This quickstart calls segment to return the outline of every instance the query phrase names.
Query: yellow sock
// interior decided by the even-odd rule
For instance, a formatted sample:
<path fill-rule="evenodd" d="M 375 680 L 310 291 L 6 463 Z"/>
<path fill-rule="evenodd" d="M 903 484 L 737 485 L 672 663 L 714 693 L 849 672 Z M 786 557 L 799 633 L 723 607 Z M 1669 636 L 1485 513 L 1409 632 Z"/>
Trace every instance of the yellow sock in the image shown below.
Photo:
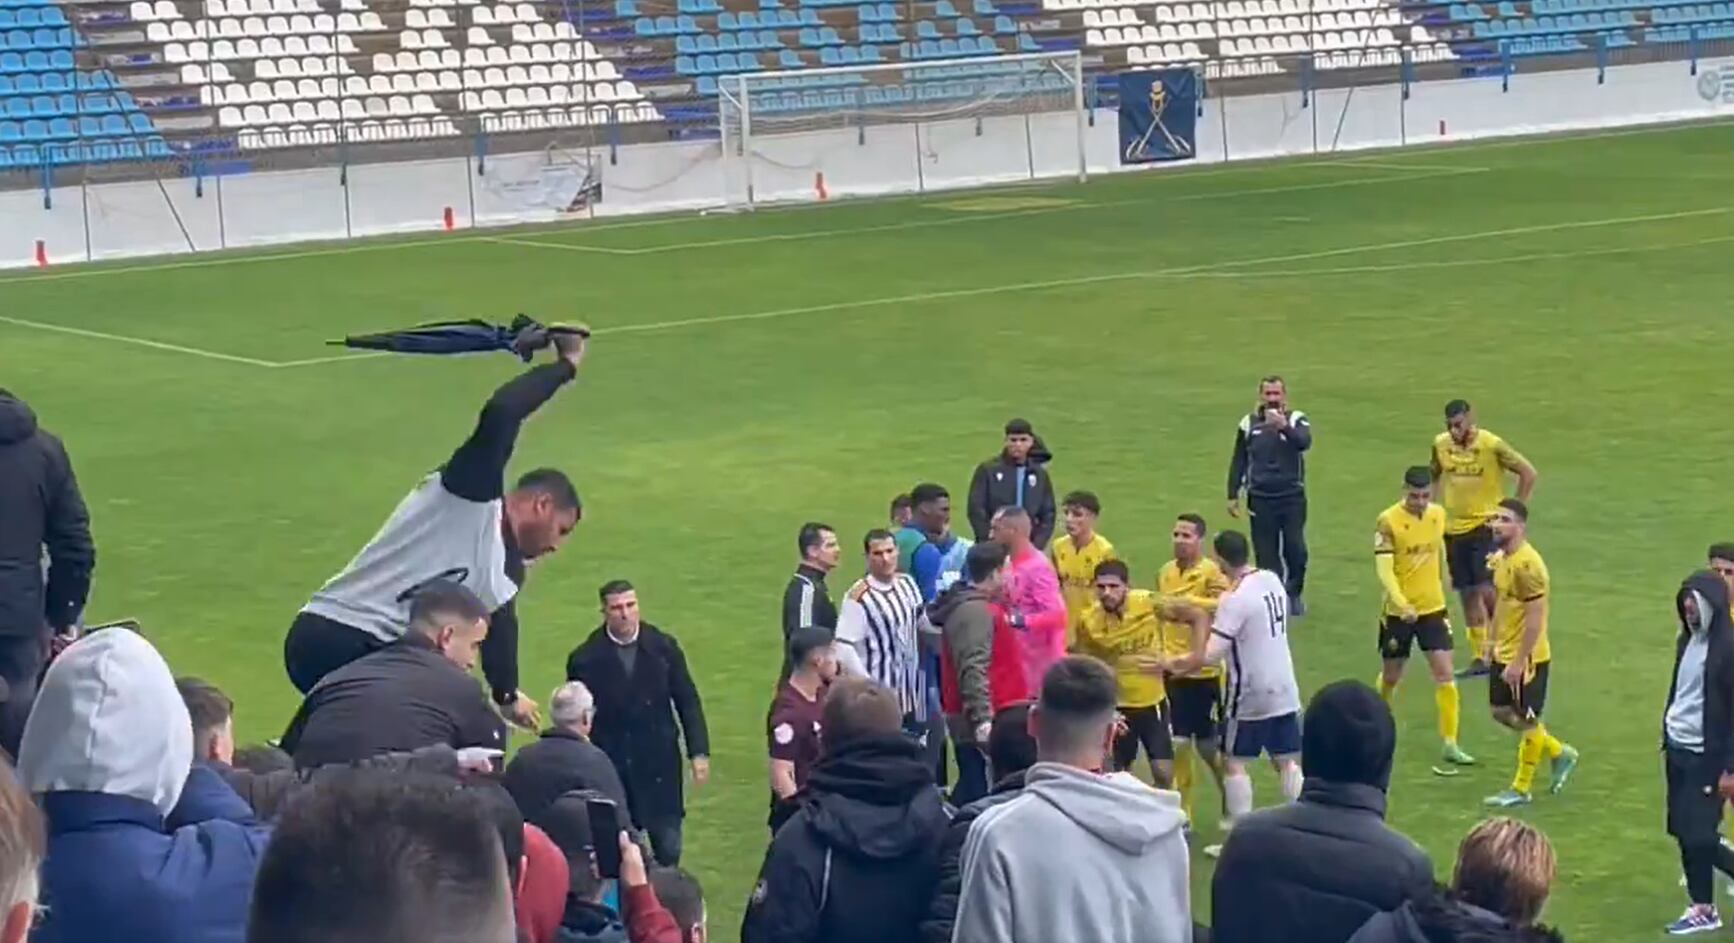
<path fill-rule="evenodd" d="M 1435 695 L 1439 735 L 1447 743 L 1457 743 L 1460 720 L 1460 695 L 1456 682 L 1452 681 L 1436 686 Z"/>
<path fill-rule="evenodd" d="M 1546 737 L 1540 728 L 1532 728 L 1523 732 L 1519 745 L 1518 764 L 1511 789 L 1526 795 L 1530 793 L 1536 769 L 1542 754 Z"/>
<path fill-rule="evenodd" d="M 1184 740 L 1175 744 L 1174 773 L 1174 785 L 1182 798 L 1183 810 L 1188 820 L 1191 822 L 1193 811 L 1194 763 L 1195 746 L 1190 742 Z"/>
<path fill-rule="evenodd" d="M 1467 629 L 1468 638 L 1472 657 L 1476 659 L 1482 659 L 1487 639 L 1487 627 L 1483 625 L 1470 625 Z"/>
<path fill-rule="evenodd" d="M 1382 673 L 1377 680 L 1377 687 L 1380 696 L 1388 706 L 1393 705 L 1395 692 L 1398 684 L 1389 682 Z"/>
<path fill-rule="evenodd" d="M 1540 735 L 1544 755 L 1550 760 L 1556 759 L 1563 753 L 1564 743 L 1550 734 L 1542 724 L 1537 723 L 1533 731 Z"/>

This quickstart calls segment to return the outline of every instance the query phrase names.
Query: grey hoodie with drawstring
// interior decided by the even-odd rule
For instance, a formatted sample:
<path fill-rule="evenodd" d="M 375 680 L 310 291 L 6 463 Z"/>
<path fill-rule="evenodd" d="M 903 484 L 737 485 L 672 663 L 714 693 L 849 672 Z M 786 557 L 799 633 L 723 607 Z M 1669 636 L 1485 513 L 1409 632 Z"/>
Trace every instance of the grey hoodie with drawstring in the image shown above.
<path fill-rule="evenodd" d="M 1061 940 L 1088 940 L 1095 943 L 1188 943 L 1192 937 L 1188 854 L 1183 834 L 1185 818 L 1178 793 L 1154 789 L 1129 774 L 1102 775 L 1044 761 L 1031 768 L 1022 795 L 984 813 L 971 828 L 963 852 L 961 896 L 952 939 L 958 943 L 1050 943 Z"/>

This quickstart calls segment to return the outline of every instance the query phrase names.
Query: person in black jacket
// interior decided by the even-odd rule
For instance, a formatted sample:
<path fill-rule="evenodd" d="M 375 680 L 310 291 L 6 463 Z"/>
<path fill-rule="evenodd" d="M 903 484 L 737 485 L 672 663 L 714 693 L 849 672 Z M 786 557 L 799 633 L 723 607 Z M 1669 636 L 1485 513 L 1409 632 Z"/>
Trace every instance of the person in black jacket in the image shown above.
<path fill-rule="evenodd" d="M 1241 510 L 1241 495 L 1244 490 L 1258 567 L 1282 574 L 1291 599 L 1290 612 L 1296 617 L 1306 614 L 1302 599 L 1309 556 L 1304 531 L 1307 515 L 1304 454 L 1313 442 L 1310 420 L 1304 412 L 1289 409 L 1284 378 L 1273 374 L 1260 380 L 1260 402 L 1257 408 L 1239 420 L 1227 478 L 1228 515 L 1238 518 Z"/>
<path fill-rule="evenodd" d="M 1540 830 L 1519 820 L 1504 817 L 1484 821 L 1471 830 L 1460 845 L 1450 887 L 1439 888 L 1411 900 L 1396 910 L 1376 914 L 1351 937 L 1349 943 L 1563 943 L 1558 933 L 1537 923 L 1557 874 L 1557 859 L 1550 842 Z"/>
<path fill-rule="evenodd" d="M 440 742 L 457 749 L 476 747 L 502 751 L 505 744 L 504 723 L 470 673 L 488 629 L 486 604 L 462 585 L 442 580 L 424 585 L 411 600 L 410 630 L 397 642 L 327 675 L 310 691 L 283 736 L 281 746 L 294 757 L 297 769 L 361 761 L 384 753 L 409 751 Z"/>
<path fill-rule="evenodd" d="M 0 747 L 14 756 L 50 649 L 50 633 L 67 634 L 75 631 L 88 595 L 96 556 L 87 511 L 65 448 L 58 438 L 41 428 L 28 404 L 0 388 L 0 690 Z M 48 562 L 46 580 L 42 569 L 45 549 Z"/>
<path fill-rule="evenodd" d="M 1433 888 L 1432 867 L 1423 850 L 1385 824 L 1386 795 L 1396 742 L 1392 713 L 1373 689 L 1357 681 L 1338 681 L 1317 692 L 1303 718 L 1302 762 L 1305 780 L 1297 803 L 1261 810 L 1241 819 L 1227 836 L 1212 883 L 1213 940 L 1220 943 L 1343 943 L 1375 913 L 1394 909 Z"/>
<path fill-rule="evenodd" d="M 1692 905 L 1668 929 L 1675 933 L 1714 930 L 1722 925 L 1714 900 L 1714 869 L 1734 877 L 1734 854 L 1722 843 L 1719 831 L 1726 799 L 1734 798 L 1734 620 L 1729 619 L 1729 586 L 1717 572 L 1705 569 L 1686 578 L 1675 598 L 1680 626 L 1661 731 L 1666 777 L 1667 830 L 1677 843 Z"/>
<path fill-rule="evenodd" d="M 528 819 L 533 819 L 544 808 L 565 793 L 576 790 L 589 790 L 609 799 L 624 813 L 629 813 L 630 807 L 618 772 L 609 756 L 591 742 L 590 735 L 596 715 L 595 698 L 582 682 L 568 681 L 553 692 L 550 704 L 551 728 L 541 733 L 541 739 L 520 749 L 506 767 L 502 782 Z"/>
<path fill-rule="evenodd" d="M 484 405 L 472 432 L 438 471 L 423 478 L 349 564 L 316 592 L 294 619 L 284 641 L 284 664 L 291 682 L 305 695 L 325 675 L 402 637 L 407 626 L 407 601 L 423 583 L 440 578 L 470 587 L 490 608 L 490 629 L 482 653 L 482 665 L 495 701 L 515 724 L 532 730 L 540 722 L 538 705 L 519 689 L 517 595 L 526 580 L 528 563 L 557 552 L 581 518 L 581 501 L 569 477 L 554 468 L 535 469 L 520 476 L 510 493 L 505 488 L 505 470 L 524 422 L 576 376 L 587 347 L 587 334 L 553 334 L 556 359 L 534 367 L 499 387 Z"/>
<path fill-rule="evenodd" d="M 1005 443 L 1000 454 L 978 465 L 972 478 L 968 502 L 968 515 L 977 543 L 991 539 L 991 524 L 995 513 L 1003 507 L 1017 505 L 1029 511 L 1032 524 L 1032 543 L 1038 548 L 1045 548 L 1055 528 L 1056 512 L 1054 489 L 1046 465 L 1053 456 L 1036 436 L 1030 423 L 1023 419 L 1012 419 L 1005 425 Z"/>
<path fill-rule="evenodd" d="M 961 857 L 971 826 L 985 812 L 1022 794 L 1027 770 L 1037 762 L 1037 743 L 1028 731 L 1029 707 L 1025 704 L 1006 709 L 994 717 L 987 745 L 988 758 L 995 781 L 987 795 L 958 809 L 947 827 L 939 852 L 938 879 L 928 911 L 920 925 L 920 939 L 929 943 L 951 943 L 962 883 Z"/>
<path fill-rule="evenodd" d="M 902 713 L 897 694 L 862 677 L 840 678 L 829 691 L 823 716 L 824 753 L 810 775 L 800 809 L 777 832 L 766 854 L 742 924 L 741 943 L 896 943 L 915 939 L 938 877 L 938 855 L 950 814 L 933 779 L 933 767 L 923 747 L 902 732 Z"/>
<path fill-rule="evenodd" d="M 702 703 L 681 648 L 674 637 L 641 620 L 637 593 L 628 581 L 614 579 L 599 590 L 605 622 L 568 656 L 567 679 L 583 682 L 595 698 L 596 714 L 590 737 L 612 759 L 621 776 L 636 827 L 648 834 L 658 864 L 678 866 L 683 844 L 684 790 L 680 740 L 683 732 L 695 787 L 706 783 L 709 773 L 709 738 Z"/>
<path fill-rule="evenodd" d="M 786 681 L 791 669 L 787 653 L 788 640 L 796 629 L 811 626 L 819 626 L 834 630 L 837 624 L 837 611 L 829 592 L 825 577 L 839 565 L 840 547 L 834 528 L 824 523 L 807 522 L 798 531 L 797 544 L 801 560 L 783 595 L 781 619 L 784 655 L 779 684 Z"/>

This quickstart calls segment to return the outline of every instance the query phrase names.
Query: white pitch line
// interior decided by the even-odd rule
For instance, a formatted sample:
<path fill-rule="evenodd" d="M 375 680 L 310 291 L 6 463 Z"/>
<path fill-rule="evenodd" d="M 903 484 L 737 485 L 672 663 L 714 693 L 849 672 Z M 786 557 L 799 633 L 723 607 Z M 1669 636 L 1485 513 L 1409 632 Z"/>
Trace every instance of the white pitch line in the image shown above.
<path fill-rule="evenodd" d="M 1386 273 L 1404 271 L 1429 270 L 1542 261 L 1571 260 L 1692 248 L 1734 242 L 1734 234 L 1672 243 L 1631 245 L 1601 249 L 1567 250 L 1519 255 L 1443 260 L 1427 260 L 1379 265 L 1345 266 L 1322 268 L 1229 272 L 1202 271 L 1173 276 L 1180 278 L 1255 279 Z"/>
<path fill-rule="evenodd" d="M 547 242 L 525 237 L 490 236 L 479 240 L 493 243 L 528 247 L 561 249 L 572 251 L 588 252 L 611 255 L 636 255 L 640 250 L 628 248 L 618 248 L 576 243 Z"/>
<path fill-rule="evenodd" d="M 1261 257 L 1163 269 L 1133 271 L 962 289 L 945 290 L 747 313 L 700 317 L 596 329 L 595 334 L 641 333 L 712 324 L 764 320 L 855 309 L 1060 288 L 1076 287 L 1120 281 L 1195 275 L 1226 268 L 1299 261 L 1397 249 L 1414 248 L 1517 235 L 1583 229 L 1728 214 L 1734 207 L 1718 207 L 1690 211 L 1543 224 Z"/>
<path fill-rule="evenodd" d="M 274 362 L 158 341 L 80 328 L 34 321 L 6 316 L 0 316 L 0 322 L 46 331 L 139 346 L 216 360 L 268 368 L 280 365 Z"/>
<path fill-rule="evenodd" d="M 1453 171 L 1490 172 L 1494 168 L 1483 166 L 1461 165 L 1449 165 L 1429 163 L 1390 161 L 1371 159 L 1347 158 L 1336 162 L 1326 162 L 1331 166 L 1413 171 Z"/>
<path fill-rule="evenodd" d="M 344 354 L 282 362 L 276 362 L 268 365 L 273 368 L 286 368 L 308 366 L 356 360 L 363 360 L 389 356 L 389 351 L 369 351 L 360 353 Z"/>

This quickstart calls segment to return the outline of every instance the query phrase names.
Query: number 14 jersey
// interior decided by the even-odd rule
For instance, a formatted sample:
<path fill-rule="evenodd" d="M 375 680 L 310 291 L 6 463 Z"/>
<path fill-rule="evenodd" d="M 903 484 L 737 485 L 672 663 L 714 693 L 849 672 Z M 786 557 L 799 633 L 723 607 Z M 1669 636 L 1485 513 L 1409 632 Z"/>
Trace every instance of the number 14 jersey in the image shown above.
<path fill-rule="evenodd" d="M 1288 596 L 1281 578 L 1267 570 L 1252 570 L 1221 600 L 1212 633 L 1227 642 L 1228 650 L 1224 660 L 1227 669 L 1226 718 L 1245 722 L 1299 713 L 1301 706 L 1288 640 Z"/>

